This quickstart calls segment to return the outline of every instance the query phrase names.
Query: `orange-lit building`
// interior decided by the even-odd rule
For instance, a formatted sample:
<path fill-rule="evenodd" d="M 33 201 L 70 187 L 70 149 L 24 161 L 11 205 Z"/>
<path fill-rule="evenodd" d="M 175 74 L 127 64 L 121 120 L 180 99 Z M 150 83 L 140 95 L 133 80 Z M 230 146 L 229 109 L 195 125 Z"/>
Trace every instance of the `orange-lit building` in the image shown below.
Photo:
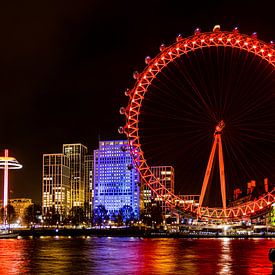
<path fill-rule="evenodd" d="M 28 198 L 15 198 L 13 199 L 9 199 L 9 203 L 12 207 L 13 206 L 15 213 L 20 223 L 22 223 L 25 209 L 31 205 L 33 204 L 32 199 Z"/>

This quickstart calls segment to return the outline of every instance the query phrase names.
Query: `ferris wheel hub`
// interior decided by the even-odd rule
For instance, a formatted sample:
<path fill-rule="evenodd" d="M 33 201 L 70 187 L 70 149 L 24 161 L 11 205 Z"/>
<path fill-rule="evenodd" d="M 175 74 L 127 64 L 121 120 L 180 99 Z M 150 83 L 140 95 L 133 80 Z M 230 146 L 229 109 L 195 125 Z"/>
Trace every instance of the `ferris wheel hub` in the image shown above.
<path fill-rule="evenodd" d="M 214 135 L 221 134 L 223 129 L 224 129 L 225 125 L 224 121 L 222 119 L 217 125 L 215 129 L 215 131 Z"/>

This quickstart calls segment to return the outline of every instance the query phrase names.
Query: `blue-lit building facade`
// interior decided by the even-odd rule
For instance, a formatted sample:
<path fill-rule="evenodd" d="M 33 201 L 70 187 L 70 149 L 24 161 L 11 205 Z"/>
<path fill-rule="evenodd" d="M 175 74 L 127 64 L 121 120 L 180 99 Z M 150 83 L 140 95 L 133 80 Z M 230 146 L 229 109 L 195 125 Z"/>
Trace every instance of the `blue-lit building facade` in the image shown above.
<path fill-rule="evenodd" d="M 139 173 L 134 167 L 133 161 L 129 149 L 128 140 L 114 140 L 112 141 L 100 141 L 98 150 L 94 150 L 94 200 L 93 207 L 95 208 L 100 205 L 104 205 L 110 217 L 114 214 L 117 214 L 122 207 L 127 206 L 131 206 L 133 210 L 135 217 L 139 218 Z"/>

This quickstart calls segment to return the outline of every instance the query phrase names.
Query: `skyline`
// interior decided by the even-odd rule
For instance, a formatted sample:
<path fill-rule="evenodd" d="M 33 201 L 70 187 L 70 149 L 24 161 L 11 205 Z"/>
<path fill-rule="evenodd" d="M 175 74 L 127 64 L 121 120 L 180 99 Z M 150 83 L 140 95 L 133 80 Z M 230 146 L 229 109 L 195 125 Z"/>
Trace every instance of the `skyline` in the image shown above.
<path fill-rule="evenodd" d="M 187 8 L 177 0 L 171 7 L 172 13 L 166 12 L 166 6 L 158 5 L 159 1 L 153 1 L 149 4 L 132 6 L 128 3 L 110 3 L 108 11 L 99 1 L 94 3 L 84 2 L 78 6 L 57 6 L 49 4 L 43 7 L 33 1 L 27 4 L 21 3 L 16 9 L 8 3 L 2 18 L 5 27 L 3 31 L 3 42 L 0 47 L 2 72 L 0 86 L 5 104 L 0 111 L 4 120 L 3 133 L 0 137 L 0 150 L 8 149 L 23 165 L 23 170 L 11 173 L 11 185 L 14 192 L 11 197 L 29 197 L 37 201 L 41 201 L 42 153 L 59 153 L 59 146 L 65 143 L 82 143 L 92 150 L 97 148 L 98 140 L 119 139 L 125 138 L 117 133 L 117 128 L 125 123 L 119 113 L 119 108 L 128 104 L 123 91 L 133 85 L 132 72 L 144 68 L 144 56 L 157 54 L 160 43 L 174 41 L 177 34 L 181 33 L 185 36 L 191 35 L 196 27 L 201 27 L 203 31 L 211 31 L 214 24 L 220 24 L 223 30 L 232 30 L 237 24 L 242 31 L 248 34 L 257 31 L 260 39 L 268 42 L 274 37 L 271 8 L 262 16 L 259 7 L 235 6 L 234 3 L 226 4 L 219 3 L 201 4 L 202 9 L 196 10 L 196 2 Z M 147 15 L 145 20 L 140 18 L 140 14 Z M 218 15 L 217 10 L 223 10 L 224 14 Z"/>

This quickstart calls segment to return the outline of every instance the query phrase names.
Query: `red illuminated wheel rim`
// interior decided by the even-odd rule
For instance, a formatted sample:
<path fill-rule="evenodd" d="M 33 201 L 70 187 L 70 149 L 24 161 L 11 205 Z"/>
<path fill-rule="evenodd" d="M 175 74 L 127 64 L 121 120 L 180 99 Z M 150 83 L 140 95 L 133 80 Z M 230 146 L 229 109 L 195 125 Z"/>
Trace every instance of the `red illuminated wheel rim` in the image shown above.
<path fill-rule="evenodd" d="M 154 175 L 151 170 L 150 165 L 148 165 L 143 152 L 139 130 L 139 122 L 140 111 L 146 94 L 154 79 L 158 78 L 158 74 L 170 63 L 182 56 L 187 55 L 192 52 L 212 47 L 227 47 L 239 49 L 259 57 L 262 61 L 266 62 L 275 68 L 275 55 L 273 43 L 268 44 L 258 39 L 256 34 L 250 36 L 239 33 L 236 29 L 231 32 L 220 31 L 219 28 L 212 32 L 202 33 L 197 29 L 193 36 L 187 38 L 177 37 L 177 41 L 173 44 L 167 47 L 161 46 L 161 52 L 154 58 L 147 57 L 145 61 L 147 65 L 143 72 L 139 73 L 133 73 L 136 80 L 134 87 L 130 90 L 126 91 L 126 95 L 129 96 L 129 102 L 127 108 L 121 108 L 120 112 L 126 116 L 126 126 L 120 127 L 119 131 L 125 133 L 129 141 L 132 157 L 143 181 L 156 195 L 162 196 L 157 190 L 165 190 L 162 194 L 166 193 L 164 199 L 166 204 L 175 209 L 180 208 L 181 211 L 190 213 L 208 218 L 219 219 L 241 218 L 247 216 L 247 217 L 270 206 L 275 200 L 275 194 L 273 190 L 254 201 L 250 201 L 234 207 L 229 207 L 225 209 L 221 208 L 202 207 L 198 214 L 198 206 L 194 204 L 183 203 L 179 205 L 180 198 L 176 195 L 168 191 Z"/>

